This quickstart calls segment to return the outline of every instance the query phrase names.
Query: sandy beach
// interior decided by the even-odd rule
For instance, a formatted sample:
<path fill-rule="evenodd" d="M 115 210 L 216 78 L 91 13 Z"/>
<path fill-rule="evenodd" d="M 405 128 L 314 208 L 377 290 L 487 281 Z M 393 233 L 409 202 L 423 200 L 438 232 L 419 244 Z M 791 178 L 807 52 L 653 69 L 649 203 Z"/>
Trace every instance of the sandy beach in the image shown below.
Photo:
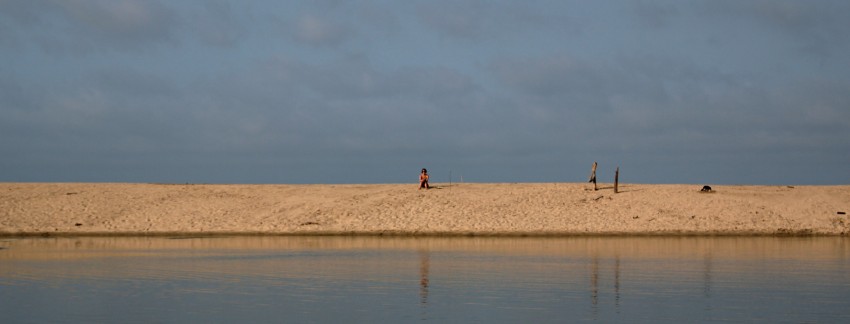
<path fill-rule="evenodd" d="M 486 183 L 440 184 L 429 190 L 417 190 L 417 184 L 321 185 L 234 185 L 91 183 L 0 183 L 0 235 L 104 235 L 247 234 L 296 235 L 320 234 L 409 235 L 671 235 L 843 235 L 850 232 L 850 186 L 714 186 L 711 193 L 700 192 L 701 185 L 621 184 L 616 194 L 611 184 L 600 184 L 600 190 L 594 191 L 589 183 Z"/>

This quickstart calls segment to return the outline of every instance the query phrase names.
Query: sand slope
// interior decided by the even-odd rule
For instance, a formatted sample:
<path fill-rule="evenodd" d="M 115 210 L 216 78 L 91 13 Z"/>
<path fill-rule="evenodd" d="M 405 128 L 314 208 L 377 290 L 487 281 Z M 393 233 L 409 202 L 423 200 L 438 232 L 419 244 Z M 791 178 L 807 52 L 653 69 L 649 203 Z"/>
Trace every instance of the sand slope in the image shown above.
<path fill-rule="evenodd" d="M 714 186 L 715 193 L 700 193 L 701 185 L 665 185 L 621 184 L 616 195 L 610 184 L 600 184 L 600 191 L 591 191 L 588 184 L 575 183 L 463 184 L 450 186 L 438 184 L 436 189 L 418 190 L 415 184 L 340 185 L 220 185 L 65 183 L 0 183 L 0 235 L 85 234 L 205 234 L 209 233 L 280 234 L 362 234 L 551 235 L 574 234 L 809 234 L 842 235 L 850 232 L 850 218 L 838 212 L 850 212 L 850 186 Z"/>

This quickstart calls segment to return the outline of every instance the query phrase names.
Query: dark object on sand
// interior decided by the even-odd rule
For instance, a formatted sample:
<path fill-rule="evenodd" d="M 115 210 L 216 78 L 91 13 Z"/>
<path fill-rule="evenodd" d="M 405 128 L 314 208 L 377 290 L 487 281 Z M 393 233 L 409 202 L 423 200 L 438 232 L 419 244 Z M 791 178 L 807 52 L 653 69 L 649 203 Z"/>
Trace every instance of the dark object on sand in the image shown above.
<path fill-rule="evenodd" d="M 618 187 L 619 169 L 619 165 L 616 169 L 615 173 L 614 182 L 614 193 L 618 193 Z"/>
<path fill-rule="evenodd" d="M 705 185 L 705 187 L 704 185 L 700 191 L 703 192 L 712 192 L 712 188 L 709 186 Z"/>
<path fill-rule="evenodd" d="M 75 223 L 75 226 L 81 226 L 84 224 L 80 223 Z"/>
<path fill-rule="evenodd" d="M 840 211 L 836 213 L 840 215 L 844 215 L 847 213 Z"/>

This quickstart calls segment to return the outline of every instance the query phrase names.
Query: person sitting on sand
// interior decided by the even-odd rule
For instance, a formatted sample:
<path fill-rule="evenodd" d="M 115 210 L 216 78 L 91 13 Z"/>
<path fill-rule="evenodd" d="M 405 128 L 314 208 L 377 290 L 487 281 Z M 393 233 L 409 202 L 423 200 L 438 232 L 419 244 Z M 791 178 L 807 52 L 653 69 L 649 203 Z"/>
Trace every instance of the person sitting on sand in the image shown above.
<path fill-rule="evenodd" d="M 423 168 L 421 171 L 419 178 L 419 182 L 420 184 L 419 189 L 425 188 L 426 189 L 430 189 L 428 181 L 429 180 L 429 176 L 427 173 L 427 169 Z"/>

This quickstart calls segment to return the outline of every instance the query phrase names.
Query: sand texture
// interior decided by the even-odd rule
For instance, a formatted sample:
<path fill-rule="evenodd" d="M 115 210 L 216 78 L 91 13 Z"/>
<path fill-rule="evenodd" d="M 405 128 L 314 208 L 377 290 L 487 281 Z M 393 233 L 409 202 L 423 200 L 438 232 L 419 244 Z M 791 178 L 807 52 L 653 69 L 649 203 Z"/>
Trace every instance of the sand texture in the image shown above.
<path fill-rule="evenodd" d="M 612 184 L 600 184 L 600 190 L 594 191 L 589 183 L 534 183 L 500 184 L 490 183 L 438 184 L 432 190 L 417 190 L 417 184 L 333 185 L 229 185 L 86 183 L 0 183 L 0 235 L 152 235 L 195 234 L 388 234 L 411 235 L 565 235 L 588 234 L 765 234 L 796 234 L 843 235 L 850 232 L 850 186 L 714 186 L 711 193 L 700 193 L 701 185 L 619 184 L 619 193 L 614 193 Z"/>

